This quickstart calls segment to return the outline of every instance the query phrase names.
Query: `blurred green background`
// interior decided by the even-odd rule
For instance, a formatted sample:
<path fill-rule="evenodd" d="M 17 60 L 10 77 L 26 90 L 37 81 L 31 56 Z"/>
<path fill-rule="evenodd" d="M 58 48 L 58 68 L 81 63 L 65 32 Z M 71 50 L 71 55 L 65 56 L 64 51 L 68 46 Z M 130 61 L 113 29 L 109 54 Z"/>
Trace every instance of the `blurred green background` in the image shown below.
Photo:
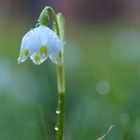
<path fill-rule="evenodd" d="M 29 60 L 19 66 L 17 63 L 17 58 L 19 54 L 21 37 L 30 29 L 34 27 L 41 10 L 47 5 L 51 5 L 56 11 L 62 11 L 66 17 L 67 39 L 65 49 L 66 90 L 65 115 L 65 140 L 95 140 L 106 132 L 111 125 L 115 126 L 104 140 L 140 140 L 140 83 L 140 24 L 139 20 L 140 4 L 139 0 L 119 0 L 116 2 L 108 0 L 91 0 L 85 1 L 75 0 L 67 1 L 61 0 L 55 1 L 35 0 L 26 1 L 28 0 L 1 0 L 0 3 L 0 140 L 55 140 L 55 131 L 54 129 L 56 122 L 57 94 L 55 65 L 49 59 L 40 66 L 36 66 Z"/>

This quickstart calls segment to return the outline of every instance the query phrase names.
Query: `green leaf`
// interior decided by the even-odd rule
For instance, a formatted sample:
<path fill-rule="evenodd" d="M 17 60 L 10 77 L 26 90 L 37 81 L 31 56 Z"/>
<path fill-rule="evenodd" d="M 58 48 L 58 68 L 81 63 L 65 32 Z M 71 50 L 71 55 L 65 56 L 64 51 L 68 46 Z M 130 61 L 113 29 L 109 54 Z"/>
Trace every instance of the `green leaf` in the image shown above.
<path fill-rule="evenodd" d="M 59 29 L 60 38 L 62 41 L 64 45 L 65 43 L 65 21 L 64 17 L 62 13 L 58 13 L 56 16 Z"/>
<path fill-rule="evenodd" d="M 44 8 L 41 13 L 39 17 L 39 20 L 38 20 L 41 25 L 43 25 L 48 26 L 49 16 L 48 9 L 51 8 L 47 6 L 47 7 Z"/>

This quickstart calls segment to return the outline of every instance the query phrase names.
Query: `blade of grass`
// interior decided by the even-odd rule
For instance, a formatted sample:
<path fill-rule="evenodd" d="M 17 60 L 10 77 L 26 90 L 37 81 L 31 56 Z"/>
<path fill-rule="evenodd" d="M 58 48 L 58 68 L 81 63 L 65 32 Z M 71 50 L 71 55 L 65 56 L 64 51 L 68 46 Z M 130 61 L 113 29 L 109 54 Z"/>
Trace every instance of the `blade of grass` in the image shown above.
<path fill-rule="evenodd" d="M 108 130 L 104 135 L 97 139 L 98 140 L 103 140 L 111 131 L 114 126 L 115 125 L 111 125 Z"/>

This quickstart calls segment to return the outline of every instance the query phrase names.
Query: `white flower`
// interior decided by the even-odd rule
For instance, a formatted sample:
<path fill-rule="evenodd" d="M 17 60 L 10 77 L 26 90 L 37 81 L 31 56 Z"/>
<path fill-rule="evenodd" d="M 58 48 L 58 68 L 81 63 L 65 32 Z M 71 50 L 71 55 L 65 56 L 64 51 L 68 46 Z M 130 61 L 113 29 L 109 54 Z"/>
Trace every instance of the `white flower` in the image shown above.
<path fill-rule="evenodd" d="M 21 63 L 25 61 L 29 56 L 31 60 L 32 60 L 34 64 L 38 65 L 44 62 L 47 58 L 48 56 L 52 61 L 53 63 L 58 64 L 62 64 L 63 62 L 63 51 L 64 47 L 62 42 L 59 37 L 58 37 L 54 31 L 49 28 L 45 26 L 42 25 L 26 33 L 22 40 L 21 44 L 20 55 L 18 59 L 18 63 Z"/>

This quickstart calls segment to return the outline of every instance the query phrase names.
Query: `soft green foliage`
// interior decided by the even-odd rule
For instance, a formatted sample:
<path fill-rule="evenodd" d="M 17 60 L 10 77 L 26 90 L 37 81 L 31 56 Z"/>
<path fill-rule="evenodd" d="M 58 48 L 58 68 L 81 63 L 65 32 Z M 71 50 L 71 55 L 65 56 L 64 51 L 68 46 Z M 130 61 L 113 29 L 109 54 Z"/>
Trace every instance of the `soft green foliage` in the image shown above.
<path fill-rule="evenodd" d="M 60 37 L 64 44 L 65 44 L 65 21 L 64 17 L 62 13 L 58 13 L 56 16 L 58 24 L 59 29 Z"/>
<path fill-rule="evenodd" d="M 138 26 L 132 29 L 132 26 L 115 25 L 113 26 L 110 25 L 105 27 L 96 26 L 76 27 L 69 29 L 67 37 L 69 39 L 65 48 L 66 76 L 66 84 L 67 88 L 66 101 L 65 126 L 66 130 L 65 135 L 66 140 L 95 140 L 104 134 L 112 124 L 114 127 L 104 140 L 139 140 L 140 136 L 140 93 L 139 95 L 140 88 L 139 84 L 140 80 L 140 57 L 133 52 L 138 52 L 139 48 L 135 46 L 132 50 L 127 46 L 132 42 L 134 47 L 136 41 L 136 37 L 132 41 L 132 38 L 135 34 L 139 36 L 140 27 Z M 48 62 L 43 64 L 38 67 L 33 65 L 30 61 L 20 66 L 15 62 L 18 55 L 18 48 L 21 37 L 26 31 L 28 27 L 18 24 L 11 25 L 6 25 L 0 26 L 1 33 L 0 42 L 0 121 L 0 140 L 55 140 L 55 132 L 54 127 L 56 123 L 56 114 L 54 111 L 57 106 L 57 93 L 56 84 L 55 67 L 48 59 Z M 122 47 L 112 48 L 112 41 L 117 35 L 127 30 L 127 34 L 133 33 L 127 40 L 128 44 L 122 44 Z M 110 87 L 109 92 L 102 95 L 102 91 L 96 89 L 98 84 L 100 88 L 100 81 L 107 81 Z M 124 57 L 122 53 L 117 49 L 126 48 L 126 52 L 130 54 Z M 47 133 L 44 129 L 44 122 L 47 128 Z M 45 120 L 41 118 L 44 116 Z M 129 55 L 131 59 L 129 60 Z"/>

